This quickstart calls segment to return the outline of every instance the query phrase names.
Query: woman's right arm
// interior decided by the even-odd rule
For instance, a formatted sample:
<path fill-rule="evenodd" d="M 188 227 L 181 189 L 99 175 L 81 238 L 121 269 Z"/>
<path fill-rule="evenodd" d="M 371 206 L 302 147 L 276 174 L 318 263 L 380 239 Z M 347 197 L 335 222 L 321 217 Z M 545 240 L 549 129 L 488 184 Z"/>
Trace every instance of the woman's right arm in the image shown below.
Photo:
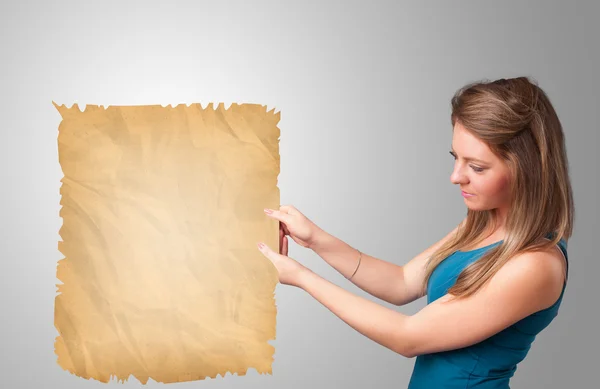
<path fill-rule="evenodd" d="M 424 278 L 425 265 L 427 260 L 441 245 L 455 234 L 458 229 L 458 225 L 453 231 L 402 266 L 391 263 L 368 255 L 363 252 L 360 266 L 351 281 L 361 289 L 378 298 L 394 305 L 400 306 L 410 303 L 423 296 L 421 288 Z M 347 278 L 353 273 L 358 262 L 359 254 L 357 250 L 344 242 L 320 229 L 319 232 L 310 248 L 340 273 Z"/>

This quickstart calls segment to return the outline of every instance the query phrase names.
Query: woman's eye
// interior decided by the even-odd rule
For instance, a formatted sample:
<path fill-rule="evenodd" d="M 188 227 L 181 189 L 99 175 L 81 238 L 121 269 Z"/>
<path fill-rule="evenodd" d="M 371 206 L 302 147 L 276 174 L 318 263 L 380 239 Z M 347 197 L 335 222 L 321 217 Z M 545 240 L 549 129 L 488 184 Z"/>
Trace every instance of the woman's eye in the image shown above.
<path fill-rule="evenodd" d="M 482 168 L 472 165 L 469 166 L 475 171 L 475 172 L 480 173 L 484 171 L 486 169 Z M 450 155 L 452 156 L 454 160 L 457 160 L 457 158 L 455 154 L 451 151 L 450 150 Z"/>

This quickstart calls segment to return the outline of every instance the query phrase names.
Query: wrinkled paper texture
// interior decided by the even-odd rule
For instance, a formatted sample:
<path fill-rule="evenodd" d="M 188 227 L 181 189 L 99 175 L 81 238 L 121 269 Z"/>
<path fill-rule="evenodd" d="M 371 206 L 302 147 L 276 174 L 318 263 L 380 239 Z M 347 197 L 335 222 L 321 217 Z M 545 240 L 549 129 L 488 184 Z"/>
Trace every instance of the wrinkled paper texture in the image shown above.
<path fill-rule="evenodd" d="M 230 374 L 245 375 L 249 367 L 272 375 L 274 348 L 268 341 L 275 339 L 276 321 L 275 290 L 278 280 L 276 267 L 255 247 L 258 240 L 279 248 L 278 222 L 264 215 L 264 207 L 279 209 L 280 197 L 277 181 L 280 167 L 278 113 L 256 104 L 209 105 L 205 110 L 200 104 L 169 106 L 86 106 L 82 113 L 76 103 L 70 108 L 53 103 L 62 117 L 58 133 L 59 162 L 63 172 L 60 216 L 63 220 L 58 248 L 65 257 L 58 262 L 57 277 L 61 282 L 55 301 L 55 326 L 59 333 L 54 344 L 58 365 L 79 377 L 108 382 L 114 377 L 122 383 L 132 375 L 145 385 L 149 378 L 164 383 L 197 380 Z"/>

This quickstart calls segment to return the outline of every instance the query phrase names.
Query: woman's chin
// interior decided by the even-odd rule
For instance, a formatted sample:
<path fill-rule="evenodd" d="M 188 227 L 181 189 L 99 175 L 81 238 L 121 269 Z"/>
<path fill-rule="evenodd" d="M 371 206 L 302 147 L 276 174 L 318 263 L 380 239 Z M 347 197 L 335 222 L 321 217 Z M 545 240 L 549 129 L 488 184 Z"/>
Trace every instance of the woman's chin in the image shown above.
<path fill-rule="evenodd" d="M 484 211 L 494 209 L 491 207 L 489 207 L 476 204 L 470 204 L 467 202 L 466 204 L 467 208 L 473 211 Z"/>
<path fill-rule="evenodd" d="M 468 199 L 465 199 L 465 204 L 470 210 L 479 211 L 484 210 L 487 208 L 484 206 L 479 205 L 481 204 L 474 203 Z"/>

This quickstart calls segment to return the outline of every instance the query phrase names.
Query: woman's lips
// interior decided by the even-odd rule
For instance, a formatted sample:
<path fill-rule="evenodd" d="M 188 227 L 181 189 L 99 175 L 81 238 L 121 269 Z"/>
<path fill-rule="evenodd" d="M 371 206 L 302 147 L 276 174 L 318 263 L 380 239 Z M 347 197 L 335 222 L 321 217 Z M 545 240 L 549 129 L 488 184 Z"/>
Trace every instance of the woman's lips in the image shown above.
<path fill-rule="evenodd" d="M 462 191 L 461 192 L 462 196 L 465 197 L 465 198 L 475 196 L 472 194 L 470 194 L 466 192 Z"/>

